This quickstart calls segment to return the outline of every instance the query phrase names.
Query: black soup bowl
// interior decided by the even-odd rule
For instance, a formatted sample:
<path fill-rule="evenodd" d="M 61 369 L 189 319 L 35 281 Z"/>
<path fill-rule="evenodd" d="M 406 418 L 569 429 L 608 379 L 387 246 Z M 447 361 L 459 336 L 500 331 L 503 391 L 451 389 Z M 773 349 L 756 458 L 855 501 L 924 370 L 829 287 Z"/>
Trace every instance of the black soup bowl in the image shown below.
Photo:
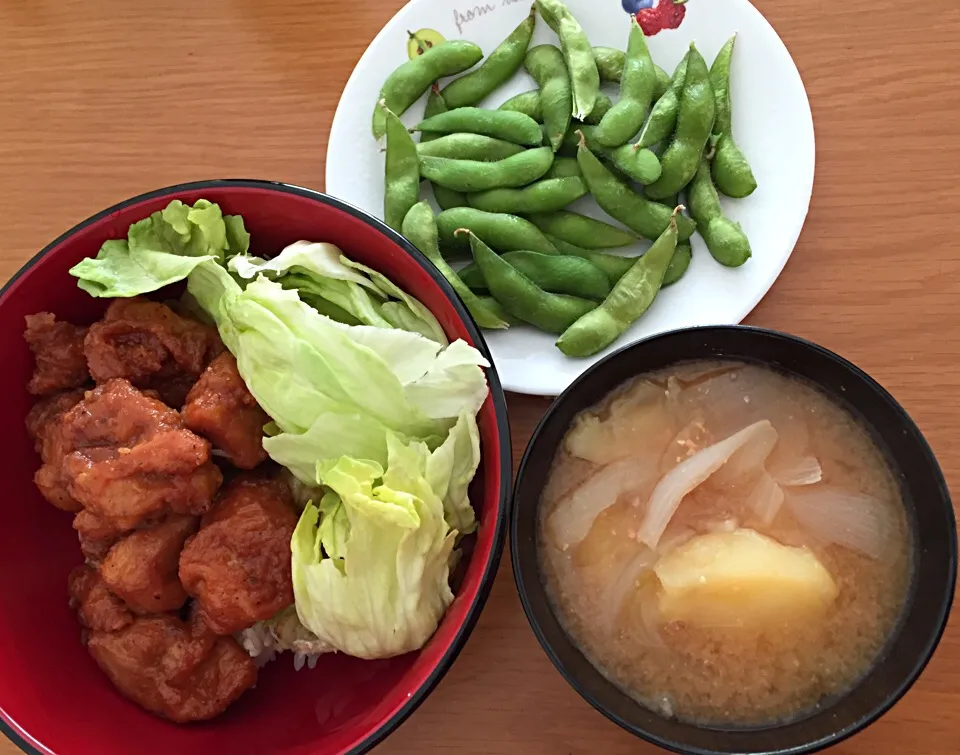
<path fill-rule="evenodd" d="M 821 750 L 862 730 L 890 709 L 907 691 L 926 667 L 944 630 L 953 599 L 957 570 L 956 523 L 949 492 L 933 452 L 910 417 L 888 392 L 857 367 L 832 352 L 796 337 L 763 329 L 737 326 L 696 328 L 670 332 L 623 348 L 586 371 L 550 408 L 533 435 L 522 460 L 515 489 L 511 523 L 511 555 L 516 582 L 527 618 L 547 655 L 573 688 L 601 713 L 635 735 L 674 752 L 696 755 L 760 754 L 795 755 Z M 557 449 L 575 417 L 632 377 L 681 363 L 703 359 L 737 361 L 764 365 L 815 386 L 861 421 L 882 451 L 899 482 L 913 532 L 914 563 L 913 578 L 899 623 L 877 663 L 851 691 L 804 717 L 788 723 L 747 729 L 701 726 L 668 719 L 635 702 L 599 672 L 568 637 L 554 613 L 543 584 L 538 558 L 539 500 Z"/>

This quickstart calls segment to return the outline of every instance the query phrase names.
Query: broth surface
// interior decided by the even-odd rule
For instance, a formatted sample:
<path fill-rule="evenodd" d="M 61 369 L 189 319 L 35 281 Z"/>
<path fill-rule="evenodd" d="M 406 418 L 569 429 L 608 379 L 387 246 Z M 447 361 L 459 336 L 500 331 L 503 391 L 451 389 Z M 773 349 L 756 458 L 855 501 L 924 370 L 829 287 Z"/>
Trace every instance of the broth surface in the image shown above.
<path fill-rule="evenodd" d="M 696 362 L 641 376 L 620 388 L 575 421 L 555 459 L 540 503 L 539 546 L 542 577 L 560 623 L 596 668 L 639 703 L 668 716 L 706 725 L 762 725 L 801 717 L 855 685 L 878 659 L 904 606 L 912 569 L 912 540 L 898 486 L 879 449 L 854 417 L 811 386 L 762 367 L 734 362 Z M 729 531 L 747 527 L 783 545 L 810 550 L 834 580 L 839 593 L 823 613 L 798 621 L 796 617 L 745 627 L 696 626 L 682 621 L 664 623 L 656 618 L 657 596 L 664 589 L 649 565 L 699 534 Z M 684 460 L 760 420 L 768 420 L 779 435 L 765 468 L 780 481 L 788 502 L 830 490 L 860 497 L 882 529 L 882 552 L 872 556 L 828 540 L 802 523 L 790 505 L 782 505 L 771 524 L 759 524 L 746 502 L 753 487 L 722 486 L 709 479 L 685 496 L 653 553 L 637 540 L 637 527 L 657 481 Z M 566 543 L 550 518 L 588 481 L 592 494 L 611 497 L 582 540 Z M 651 462 L 659 466 L 652 482 L 641 476 L 622 485 L 619 494 L 596 484 L 602 472 Z M 822 478 L 812 485 L 798 470 L 798 459 L 817 460 Z"/>

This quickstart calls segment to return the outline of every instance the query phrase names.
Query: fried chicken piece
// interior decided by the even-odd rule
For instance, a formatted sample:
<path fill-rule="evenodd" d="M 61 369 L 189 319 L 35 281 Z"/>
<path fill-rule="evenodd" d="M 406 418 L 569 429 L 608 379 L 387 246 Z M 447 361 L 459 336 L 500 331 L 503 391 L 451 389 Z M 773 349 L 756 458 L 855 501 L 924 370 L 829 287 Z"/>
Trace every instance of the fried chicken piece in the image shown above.
<path fill-rule="evenodd" d="M 35 395 L 46 395 L 79 387 L 91 380 L 84 349 L 84 339 L 88 329 L 63 322 L 58 322 L 53 314 L 45 312 L 27 316 L 24 337 L 35 358 L 35 371 L 28 385 L 28 391 Z"/>
<path fill-rule="evenodd" d="M 34 480 L 42 495 L 56 507 L 69 512 L 78 512 L 82 507 L 69 493 L 62 475 L 62 421 L 65 414 L 83 399 L 84 393 L 81 389 L 53 395 L 38 402 L 29 412 L 26 421 L 27 430 L 42 461 L 41 467 L 34 476 Z"/>
<path fill-rule="evenodd" d="M 119 631 L 133 622 L 134 618 L 131 612 L 121 599 L 112 594 L 98 572 L 90 566 L 84 565 L 74 569 L 69 576 L 68 584 L 71 606 L 76 607 L 81 624 L 86 628 L 94 631 L 109 632 Z"/>
<path fill-rule="evenodd" d="M 196 599 L 196 610 L 208 626 L 217 634 L 226 635 L 240 631 L 274 615 L 294 602 L 291 573 L 290 539 L 297 523 L 289 490 L 281 481 L 247 477 L 240 477 L 225 488 L 212 512 L 203 518 L 200 531 L 188 541 L 180 557 L 180 578 L 188 594 Z"/>
<path fill-rule="evenodd" d="M 125 534 L 126 530 L 117 527 L 113 522 L 101 518 L 87 510 L 82 510 L 74 517 L 73 527 L 78 533 L 82 553 L 89 564 L 98 565 L 103 561 L 109 551 Z"/>
<path fill-rule="evenodd" d="M 92 377 L 99 383 L 115 378 L 125 378 L 137 387 L 156 389 L 165 402 L 174 407 L 181 407 L 189 390 L 213 358 L 223 351 L 223 346 L 215 329 L 179 316 L 166 305 L 138 298 L 113 300 L 102 321 L 91 326 L 84 342 L 84 349 Z"/>
<path fill-rule="evenodd" d="M 248 389 L 238 371 L 235 358 L 228 352 L 224 352 L 212 362 L 188 394 L 182 413 L 186 426 L 191 430 L 211 440 L 215 447 L 223 451 L 234 465 L 242 469 L 252 469 L 266 459 L 266 453 L 262 447 L 263 427 L 269 420 L 268 415 L 261 409 Z"/>
<path fill-rule="evenodd" d="M 123 694 L 149 711 L 179 723 L 215 718 L 257 682 L 257 667 L 233 638 L 217 637 L 198 622 L 185 623 L 170 614 L 155 617 L 135 619 L 132 624 L 116 632 L 93 632 L 88 641 L 88 649 L 100 667 Z"/>
<path fill-rule="evenodd" d="M 220 470 L 210 461 L 210 444 L 184 428 L 179 414 L 159 401 L 144 395 L 125 380 L 117 379 L 91 390 L 82 401 L 65 415 L 62 428 L 63 472 L 70 494 L 105 525 L 120 531 L 132 530 L 146 521 L 168 512 L 199 515 L 209 510 L 214 496 L 222 481 Z"/>
<path fill-rule="evenodd" d="M 178 577 L 179 556 L 186 539 L 198 529 L 199 521 L 197 517 L 174 515 L 152 527 L 134 531 L 112 546 L 100 567 L 100 574 L 110 591 L 122 599 L 137 613 L 159 613 L 176 610 L 182 607 L 188 597 Z"/>

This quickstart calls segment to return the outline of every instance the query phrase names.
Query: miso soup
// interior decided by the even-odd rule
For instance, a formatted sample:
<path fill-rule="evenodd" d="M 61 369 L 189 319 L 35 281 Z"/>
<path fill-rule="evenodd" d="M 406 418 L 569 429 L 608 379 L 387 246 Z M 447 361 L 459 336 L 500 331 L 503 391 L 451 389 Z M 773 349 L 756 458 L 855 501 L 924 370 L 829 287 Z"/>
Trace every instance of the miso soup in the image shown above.
<path fill-rule="evenodd" d="M 802 717 L 854 686 L 879 658 L 904 606 L 912 571 L 912 536 L 899 488 L 874 440 L 851 415 L 813 387 L 763 367 L 735 362 L 698 362 L 644 375 L 626 384 L 573 422 L 554 461 L 540 504 L 540 561 L 547 592 L 563 627 L 597 669 L 636 701 L 666 716 L 705 725 L 746 726 L 778 723 Z"/>

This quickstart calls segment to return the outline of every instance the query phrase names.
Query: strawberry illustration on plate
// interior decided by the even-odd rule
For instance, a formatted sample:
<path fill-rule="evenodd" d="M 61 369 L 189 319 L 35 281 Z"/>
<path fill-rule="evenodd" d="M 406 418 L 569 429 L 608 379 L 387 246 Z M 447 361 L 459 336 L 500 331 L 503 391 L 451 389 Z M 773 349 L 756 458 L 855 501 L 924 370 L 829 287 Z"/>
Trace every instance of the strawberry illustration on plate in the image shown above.
<path fill-rule="evenodd" d="M 638 23 L 646 36 L 652 36 L 666 29 L 677 29 L 685 17 L 687 0 L 622 0 L 622 6 L 626 12 L 636 16 Z"/>

